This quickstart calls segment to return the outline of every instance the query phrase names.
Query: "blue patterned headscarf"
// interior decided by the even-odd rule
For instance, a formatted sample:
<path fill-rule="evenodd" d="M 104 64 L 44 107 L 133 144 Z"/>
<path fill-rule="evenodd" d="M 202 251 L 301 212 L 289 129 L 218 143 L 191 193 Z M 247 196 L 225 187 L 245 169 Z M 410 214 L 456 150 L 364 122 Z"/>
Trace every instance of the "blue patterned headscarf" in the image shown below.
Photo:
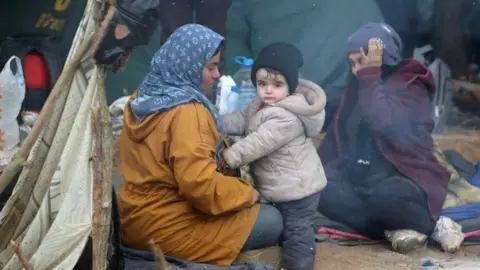
<path fill-rule="evenodd" d="M 203 93 L 201 88 L 203 69 L 220 45 L 224 38 L 208 28 L 198 24 L 187 24 L 177 29 L 160 49 L 154 55 L 151 62 L 151 71 L 144 79 L 139 88 L 137 96 L 131 103 L 131 109 L 137 121 L 142 121 L 149 115 L 157 112 L 166 111 L 176 106 L 193 102 L 199 102 L 206 106 L 209 110 L 216 124 L 221 139 L 217 148 L 216 155 L 217 162 L 224 144 L 222 139 L 224 135 L 223 125 L 219 114 L 212 103 Z"/>

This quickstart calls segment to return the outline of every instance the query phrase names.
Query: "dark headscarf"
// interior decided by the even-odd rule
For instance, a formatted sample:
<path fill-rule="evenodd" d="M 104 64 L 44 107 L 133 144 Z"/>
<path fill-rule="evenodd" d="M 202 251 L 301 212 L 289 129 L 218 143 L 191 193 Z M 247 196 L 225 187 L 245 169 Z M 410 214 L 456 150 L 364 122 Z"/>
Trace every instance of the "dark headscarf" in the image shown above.
<path fill-rule="evenodd" d="M 347 47 L 347 55 L 353 52 L 358 52 L 362 48 L 368 55 L 368 45 L 370 39 L 378 39 L 383 46 L 383 64 L 390 66 L 397 66 L 402 60 L 401 52 L 402 50 L 402 42 L 400 37 L 396 31 L 389 25 L 385 23 L 368 23 L 355 32 L 348 38 Z"/>

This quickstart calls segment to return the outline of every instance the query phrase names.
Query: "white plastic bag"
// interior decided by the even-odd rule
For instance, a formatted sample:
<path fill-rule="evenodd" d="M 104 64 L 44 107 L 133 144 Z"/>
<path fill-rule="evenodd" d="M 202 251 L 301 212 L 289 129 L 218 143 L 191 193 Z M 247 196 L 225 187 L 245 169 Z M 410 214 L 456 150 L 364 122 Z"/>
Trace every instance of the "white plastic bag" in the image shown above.
<path fill-rule="evenodd" d="M 20 140 L 20 133 L 19 126 L 17 119 L 21 109 L 21 106 L 25 96 L 25 84 L 21 60 L 17 56 L 12 56 L 7 62 L 0 74 L 0 166 L 2 168 L 8 164 L 15 153 L 17 151 Z"/>
<path fill-rule="evenodd" d="M 112 123 L 112 131 L 114 138 L 118 138 L 123 128 L 123 110 L 127 103 L 130 98 L 130 96 L 123 96 L 114 101 L 109 107 Z"/>
<path fill-rule="evenodd" d="M 419 48 L 415 48 L 413 58 L 418 61 L 427 66 L 432 73 L 435 82 L 436 90 L 432 101 L 434 110 L 433 113 L 435 123 L 434 132 L 437 133 L 443 133 L 447 126 L 447 118 L 451 117 L 451 103 L 453 87 L 452 82 L 451 69 L 442 59 L 438 58 L 428 61 L 427 53 L 433 53 L 433 47 L 429 44 Z"/>

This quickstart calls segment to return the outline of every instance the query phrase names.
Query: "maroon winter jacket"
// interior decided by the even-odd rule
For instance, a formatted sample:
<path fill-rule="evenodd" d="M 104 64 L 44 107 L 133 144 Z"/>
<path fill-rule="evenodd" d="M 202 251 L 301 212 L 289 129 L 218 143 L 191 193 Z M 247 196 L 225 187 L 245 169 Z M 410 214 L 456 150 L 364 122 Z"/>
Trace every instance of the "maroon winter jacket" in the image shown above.
<path fill-rule="evenodd" d="M 402 173 L 411 179 L 426 192 L 431 213 L 433 218 L 438 219 L 441 210 L 446 196 L 447 185 L 451 174 L 439 164 L 434 154 L 433 139 L 431 135 L 434 127 L 433 114 L 431 101 L 435 88 L 432 74 L 424 65 L 414 60 L 405 60 L 395 72 L 387 79 L 381 79 L 381 68 L 367 68 L 358 72 L 358 79 L 352 80 L 345 90 L 340 104 L 333 121 L 319 149 L 319 153 L 326 172 L 327 178 L 334 178 L 337 171 L 342 170 L 346 160 L 348 159 L 345 139 L 345 123 L 357 101 L 359 103 L 363 116 L 369 126 L 373 139 L 381 153 Z"/>

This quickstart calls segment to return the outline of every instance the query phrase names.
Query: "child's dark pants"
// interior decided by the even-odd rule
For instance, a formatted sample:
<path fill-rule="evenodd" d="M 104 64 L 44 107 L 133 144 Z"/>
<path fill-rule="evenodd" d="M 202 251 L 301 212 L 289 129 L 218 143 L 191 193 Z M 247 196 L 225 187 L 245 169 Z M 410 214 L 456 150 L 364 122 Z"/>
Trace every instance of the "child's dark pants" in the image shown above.
<path fill-rule="evenodd" d="M 282 245 L 283 249 L 284 264 L 284 268 L 288 270 L 314 270 L 316 249 L 315 246 L 315 233 L 313 223 L 313 217 L 316 212 L 320 196 L 320 193 L 316 193 L 300 200 L 278 203 L 275 204 L 282 214 L 284 223 L 283 237 L 283 241 Z"/>

